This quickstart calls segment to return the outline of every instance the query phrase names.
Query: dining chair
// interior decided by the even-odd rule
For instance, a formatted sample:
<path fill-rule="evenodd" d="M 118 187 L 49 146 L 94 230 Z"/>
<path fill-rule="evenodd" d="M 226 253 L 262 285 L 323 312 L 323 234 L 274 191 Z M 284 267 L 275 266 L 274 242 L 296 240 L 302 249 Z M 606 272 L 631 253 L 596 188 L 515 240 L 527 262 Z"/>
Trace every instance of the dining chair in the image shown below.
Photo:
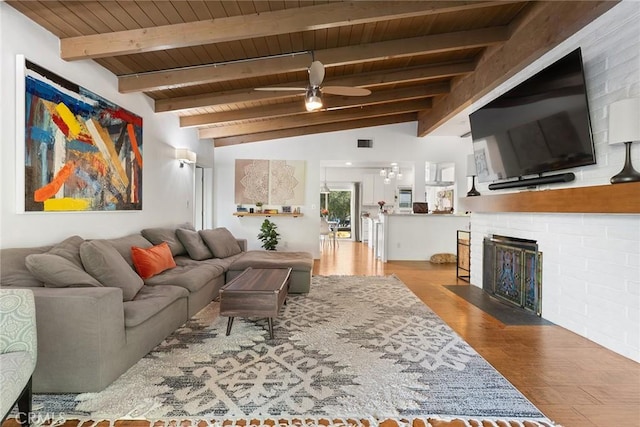
<path fill-rule="evenodd" d="M 330 246 L 335 248 L 336 240 L 336 230 L 333 229 L 329 223 L 325 218 L 321 218 L 320 229 L 320 237 L 322 245 L 322 250 L 327 244 Z"/>

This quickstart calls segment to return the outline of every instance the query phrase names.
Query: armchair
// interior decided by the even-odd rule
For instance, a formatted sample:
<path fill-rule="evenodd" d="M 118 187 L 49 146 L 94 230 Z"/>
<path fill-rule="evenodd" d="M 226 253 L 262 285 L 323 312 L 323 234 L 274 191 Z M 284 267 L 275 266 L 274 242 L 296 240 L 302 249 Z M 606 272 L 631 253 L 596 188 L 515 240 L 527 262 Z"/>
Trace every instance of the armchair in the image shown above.
<path fill-rule="evenodd" d="M 34 297 L 32 291 L 28 289 L 15 289 L 1 288 L 0 293 L 0 391 L 0 414 L 3 422 L 17 402 L 21 426 L 29 426 L 31 407 L 31 378 L 35 368 L 37 357 L 37 340 Z"/>

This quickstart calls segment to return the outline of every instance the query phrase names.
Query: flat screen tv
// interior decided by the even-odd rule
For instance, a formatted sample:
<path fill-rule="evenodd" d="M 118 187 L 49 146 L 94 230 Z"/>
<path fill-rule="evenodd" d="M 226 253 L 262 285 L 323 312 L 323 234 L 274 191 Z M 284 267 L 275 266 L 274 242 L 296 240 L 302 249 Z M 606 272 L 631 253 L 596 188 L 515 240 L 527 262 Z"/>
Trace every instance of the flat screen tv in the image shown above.
<path fill-rule="evenodd" d="M 544 173 L 592 164 L 596 162 L 591 129 L 581 51 L 579 47 L 564 57 L 471 114 L 470 121 L 478 182 L 507 180 L 535 175 L 542 177 Z"/>

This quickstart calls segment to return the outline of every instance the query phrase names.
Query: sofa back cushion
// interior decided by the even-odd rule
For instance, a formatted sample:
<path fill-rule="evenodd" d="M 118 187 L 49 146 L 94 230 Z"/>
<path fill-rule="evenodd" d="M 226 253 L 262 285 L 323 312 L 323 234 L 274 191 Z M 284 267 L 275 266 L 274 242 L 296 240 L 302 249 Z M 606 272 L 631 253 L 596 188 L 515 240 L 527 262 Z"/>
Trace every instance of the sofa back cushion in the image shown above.
<path fill-rule="evenodd" d="M 28 255 L 35 254 L 41 254 L 46 252 L 52 248 L 48 246 L 46 247 L 24 248 L 7 248 L 0 250 L 0 285 L 4 286 L 27 287 L 44 287 L 43 282 L 36 278 L 26 267 L 25 260 Z"/>
<path fill-rule="evenodd" d="M 241 253 L 242 250 L 236 239 L 230 231 L 224 227 L 220 227 L 215 229 L 200 230 L 199 233 L 205 243 L 209 248 L 215 258 L 226 258 Z"/>
<path fill-rule="evenodd" d="M 104 239 L 101 240 L 110 244 L 124 259 L 133 270 L 133 261 L 131 257 L 131 248 L 133 247 L 148 248 L 154 245 L 139 233 L 137 233 L 118 238 Z"/>
<path fill-rule="evenodd" d="M 57 255 L 69 261 L 78 267 L 83 268 L 79 252 L 80 245 L 85 241 L 81 236 L 74 235 L 53 246 L 48 252 L 48 253 L 53 255 Z"/>
<path fill-rule="evenodd" d="M 186 249 L 190 257 L 195 260 L 201 260 L 213 258 L 213 255 L 208 247 L 203 241 L 200 235 L 197 231 L 184 229 L 176 229 L 176 234 Z"/>
<path fill-rule="evenodd" d="M 133 262 L 136 270 L 142 279 L 147 279 L 166 270 L 176 267 L 170 248 L 167 242 L 163 242 L 148 249 L 143 248 L 133 247 L 131 249 Z"/>
<path fill-rule="evenodd" d="M 49 252 L 42 254 L 34 254 L 28 255 L 25 259 L 25 263 L 28 270 L 39 280 L 43 282 L 45 287 L 102 287 L 101 283 L 72 261 L 61 256 Z M 78 253 L 78 261 L 80 257 Z"/>
<path fill-rule="evenodd" d="M 183 255 L 187 253 L 185 248 L 176 235 L 176 228 L 162 228 L 158 227 L 156 228 L 149 228 L 141 230 L 141 234 L 154 245 L 158 245 L 164 242 L 167 243 L 173 256 Z"/>
<path fill-rule="evenodd" d="M 85 241 L 80 247 L 80 254 L 85 270 L 106 287 L 118 287 L 122 289 L 123 293 L 123 301 L 131 301 L 142 287 L 144 283 L 142 279 L 133 269 L 114 246 L 108 240 L 94 240 L 92 241 Z"/>

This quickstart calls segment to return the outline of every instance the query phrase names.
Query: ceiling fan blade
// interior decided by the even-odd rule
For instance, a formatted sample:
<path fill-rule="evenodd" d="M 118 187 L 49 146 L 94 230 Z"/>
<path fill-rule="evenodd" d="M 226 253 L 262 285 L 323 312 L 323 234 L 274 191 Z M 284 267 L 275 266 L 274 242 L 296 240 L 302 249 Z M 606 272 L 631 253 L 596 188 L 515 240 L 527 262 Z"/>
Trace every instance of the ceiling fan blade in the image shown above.
<path fill-rule="evenodd" d="M 307 88 L 301 87 L 257 87 L 259 88 L 254 88 L 254 90 L 263 91 L 294 91 L 305 92 Z"/>
<path fill-rule="evenodd" d="M 322 89 L 323 93 L 335 95 L 352 96 L 366 96 L 371 94 L 370 90 L 362 88 L 345 86 L 323 86 Z"/>
<path fill-rule="evenodd" d="M 324 78 L 325 72 L 324 65 L 319 61 L 313 61 L 309 69 L 309 80 L 312 87 L 321 85 Z"/>

